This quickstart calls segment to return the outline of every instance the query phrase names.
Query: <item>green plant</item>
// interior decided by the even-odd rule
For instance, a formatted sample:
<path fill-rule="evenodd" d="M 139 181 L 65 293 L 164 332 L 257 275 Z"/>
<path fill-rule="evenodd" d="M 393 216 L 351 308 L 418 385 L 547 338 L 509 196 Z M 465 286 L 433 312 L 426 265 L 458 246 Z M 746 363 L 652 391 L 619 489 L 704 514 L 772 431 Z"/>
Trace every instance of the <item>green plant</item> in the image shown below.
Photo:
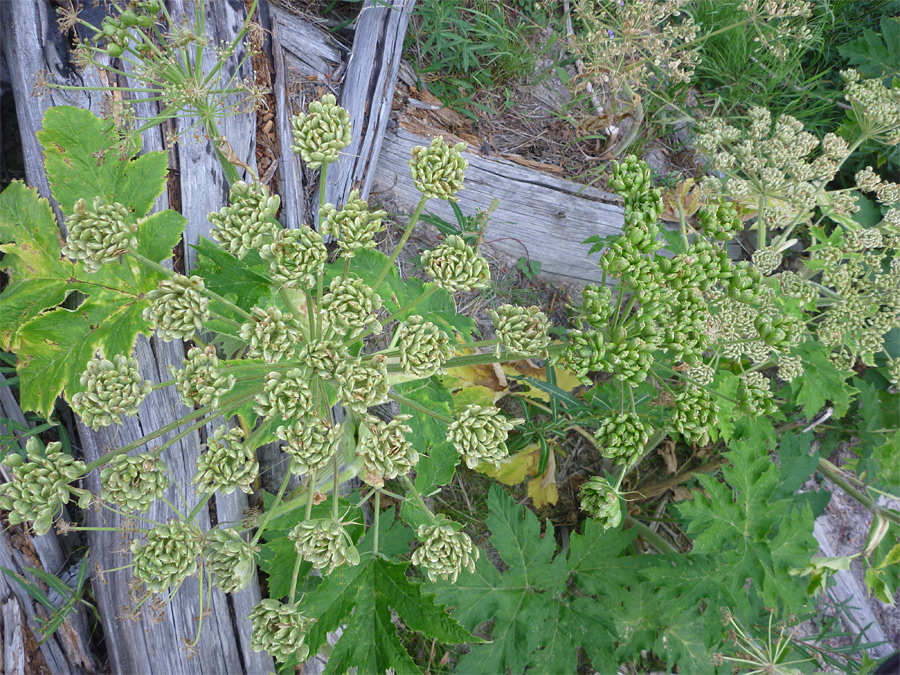
<path fill-rule="evenodd" d="M 819 52 L 823 43 L 822 35 L 827 27 L 827 17 L 822 8 L 828 3 L 786 3 L 806 6 L 806 13 L 798 17 L 786 16 L 781 18 L 760 16 L 749 22 L 745 22 L 746 10 L 738 0 L 719 2 L 703 0 L 690 9 L 695 22 L 703 28 L 698 41 L 698 64 L 695 71 L 696 85 L 704 97 L 713 97 L 719 100 L 727 115 L 739 114 L 754 106 L 765 106 L 776 115 L 792 114 L 812 130 L 822 133 L 839 120 L 842 114 L 838 108 L 839 93 L 832 84 L 827 69 L 815 67 L 808 63 L 811 57 Z M 730 30 L 722 31 L 723 26 L 733 26 Z"/>
<path fill-rule="evenodd" d="M 446 105 L 474 118 L 473 109 L 493 114 L 493 103 L 485 98 L 484 91 L 499 89 L 532 71 L 537 58 L 526 37 L 531 30 L 530 23 L 520 18 L 510 18 L 502 5 L 481 0 L 468 3 L 455 0 L 453 2 L 425 3 L 416 6 L 413 12 L 413 32 L 407 47 L 416 52 L 417 74 Z"/>
<path fill-rule="evenodd" d="M 433 576 L 453 577 L 475 551 L 457 524 L 434 516 L 419 496 L 449 480 L 460 458 L 504 458 L 506 435 L 514 425 L 493 408 L 473 408 L 459 415 L 428 398 L 450 396 L 430 376 L 448 367 L 508 360 L 548 351 L 547 322 L 539 312 L 500 319 L 497 340 L 473 340 L 473 321 L 457 313 L 451 293 L 485 287 L 490 277 L 486 260 L 458 235 L 422 255 L 429 282 L 402 280 L 393 265 L 431 194 L 450 201 L 463 186 L 463 148 L 438 141 L 414 151 L 409 166 L 424 194 L 397 247 L 389 257 L 374 250 L 382 217 L 355 196 L 345 208 L 320 206 L 343 256 L 329 263 L 321 235 L 312 230 L 284 231 L 275 219 L 279 200 L 259 184 L 234 183 L 227 208 L 209 216 L 216 245 L 201 242 L 197 274 L 187 277 L 163 267 L 179 237 L 185 220 L 172 210 L 146 215 L 165 183 L 165 153 L 149 153 L 135 160 L 117 153 L 117 138 L 91 113 L 71 108 L 52 108 L 41 133 L 50 184 L 69 224 L 67 241 L 60 241 L 49 203 L 19 181 L 0 194 L 0 240 L 11 282 L 2 294 L 5 346 L 16 354 L 22 407 L 48 414 L 62 393 L 85 423 L 99 429 L 134 414 L 153 389 L 174 385 L 193 412 L 89 463 L 74 460 L 53 443 L 43 455 L 32 437 L 24 464 L 17 453 L 4 458 L 14 473 L 0 500 L 12 523 L 28 521 L 42 534 L 73 493 L 84 507 L 91 495 L 73 483 L 101 468 L 102 507 L 144 511 L 156 499 L 170 505 L 175 519 L 163 524 L 148 520 L 131 546 L 134 574 L 148 589 L 138 602 L 179 585 L 198 570 L 203 583 L 234 593 L 250 582 L 255 548 L 270 526 L 280 525 L 262 546 L 272 575 L 288 579 L 290 588 L 254 610 L 254 644 L 287 662 L 321 646 L 324 635 L 355 608 L 351 623 L 377 632 L 372 646 L 350 638 L 339 643 L 331 658 L 374 670 L 411 661 L 390 628 L 390 606 L 412 627 L 444 641 L 464 641 L 470 636 L 405 577 L 407 564 L 388 560 L 380 547 L 380 498 L 387 484 L 416 470 L 418 487 L 405 478 L 412 506 L 403 511 L 422 539 L 413 561 Z M 262 519 L 227 529 L 200 530 L 195 517 L 215 492 L 251 491 L 258 471 L 254 449 L 281 440 L 291 468 Z M 328 95 L 294 122 L 295 146 L 306 161 L 319 165 L 322 177 L 350 138 L 346 114 Z M 178 439 L 219 417 L 236 419 L 237 428 L 218 427 L 196 465 L 197 500 L 180 508 L 165 499 L 169 485 L 163 453 Z M 131 350 L 136 337 L 156 330 L 159 340 L 192 339 L 196 345 L 170 380 L 154 385 L 142 378 Z M 362 543 L 358 507 L 337 498 L 340 483 L 357 474 L 369 486 L 360 503 L 375 497 L 374 521 Z M 363 342 L 389 326 L 407 339 L 370 352 Z M 299 599 L 297 586 L 314 566 L 326 581 Z M 399 404 L 399 414 L 387 423 L 369 409 L 392 400 Z M 181 433 L 139 456 L 127 454 L 176 429 Z M 59 304 L 75 289 L 86 296 L 75 312 Z M 298 494 L 285 495 L 291 474 L 306 475 Z M 314 511 L 314 496 L 331 491 L 330 505 Z M 348 411 L 341 424 L 331 414 L 338 402 Z M 486 353 L 468 353 L 506 341 L 508 346 Z M 294 628 L 270 634 L 274 621 Z M 222 348 L 218 351 L 198 336 L 201 332 Z M 290 569 L 281 569 L 285 548 Z"/>
<path fill-rule="evenodd" d="M 49 618 L 38 617 L 42 634 L 40 644 L 42 644 L 56 633 L 66 620 L 69 614 L 75 610 L 80 604 L 92 611 L 99 622 L 96 606 L 84 598 L 87 587 L 88 556 L 86 552 L 80 564 L 73 589 L 58 577 L 43 570 L 29 567 L 24 570 L 46 586 L 59 597 L 55 600 L 38 586 L 10 569 L 0 566 L 0 571 L 24 588 L 49 614 Z"/>

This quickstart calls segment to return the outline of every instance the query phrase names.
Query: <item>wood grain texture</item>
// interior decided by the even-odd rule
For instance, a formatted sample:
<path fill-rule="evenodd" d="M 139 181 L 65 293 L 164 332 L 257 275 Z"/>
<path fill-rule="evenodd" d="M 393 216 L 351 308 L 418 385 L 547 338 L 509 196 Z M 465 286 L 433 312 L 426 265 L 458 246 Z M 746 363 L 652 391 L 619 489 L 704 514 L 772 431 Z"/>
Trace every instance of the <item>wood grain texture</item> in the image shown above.
<path fill-rule="evenodd" d="M 326 190 L 326 202 L 341 205 L 353 189 L 358 189 L 362 199 L 367 199 L 375 176 L 374 168 L 377 163 L 390 115 L 401 59 L 405 34 L 415 0 L 396 0 L 387 4 L 366 0 L 357 20 L 352 52 L 343 80 L 339 102 L 350 114 L 353 135 L 351 144 L 342 151 L 338 162 L 329 168 Z"/>
<path fill-rule="evenodd" d="M 492 213 L 485 235 L 487 250 L 496 250 L 516 260 L 527 252 L 529 257 L 542 263 L 541 276 L 581 284 L 602 282 L 602 273 L 596 265 L 597 255 L 587 257 L 588 247 L 580 242 L 592 235 L 606 235 L 620 232 L 624 221 L 621 208 L 607 203 L 609 196 L 602 192 L 534 170 L 501 158 L 488 158 L 468 149 L 464 154 L 469 163 L 463 190 L 458 193 L 459 205 L 465 214 L 472 215 L 478 210 L 486 210 L 494 198 L 500 201 L 499 208 Z M 417 135 L 401 126 L 386 133 L 374 179 L 374 189 L 377 193 L 390 194 L 399 205 L 412 211 L 420 197 L 410 175 L 408 164 L 412 147 L 429 144 L 431 140 Z M 455 218 L 448 202 L 431 199 L 424 209 L 454 224 Z"/>
<path fill-rule="evenodd" d="M 208 236 L 210 225 L 206 214 L 218 210 L 227 203 L 229 185 L 211 143 L 207 140 L 204 129 L 196 127 L 198 119 L 190 117 L 176 119 L 176 131 L 182 139 L 176 149 L 181 196 L 182 214 L 188 219 L 184 234 L 185 250 L 185 266 L 189 270 L 196 266 L 196 252 L 190 247 L 197 244 L 200 236 Z M 231 43 L 239 31 L 246 16 L 243 0 L 218 0 L 206 4 L 206 34 L 214 43 Z M 219 133 L 227 139 L 238 159 L 251 167 L 255 167 L 255 114 L 250 113 L 226 116 L 218 122 Z M 167 5 L 174 20 L 193 23 L 195 10 L 193 0 L 168 0 Z M 227 61 L 220 78 L 220 85 L 224 85 L 247 53 L 242 45 Z M 236 80 L 253 79 L 252 66 L 248 58 L 235 76 Z M 243 171 L 242 180 L 252 181 L 253 177 Z M 208 70 L 212 65 L 211 59 L 204 59 L 204 65 Z"/>
<path fill-rule="evenodd" d="M 0 618 L 2 618 L 2 641 L 4 646 L 3 657 L 3 671 L 5 675 L 25 675 L 26 671 L 24 630 L 25 632 L 24 620 L 19 602 L 14 596 L 3 602 L 0 612 Z"/>
<path fill-rule="evenodd" d="M 273 35 L 273 62 L 275 74 L 276 123 L 278 127 L 280 191 L 282 199 L 281 221 L 287 228 L 297 228 L 304 224 L 315 226 L 316 199 L 308 199 L 307 188 L 312 188 L 311 195 L 316 187 L 307 183 L 307 176 L 299 156 L 291 150 L 292 139 L 291 122 L 293 115 L 304 110 L 309 100 L 297 84 L 307 82 L 319 88 L 320 83 L 330 83 L 341 70 L 348 54 L 328 33 L 280 6 L 272 5 L 270 11 Z M 317 179 L 318 172 L 307 172 L 311 178 Z"/>

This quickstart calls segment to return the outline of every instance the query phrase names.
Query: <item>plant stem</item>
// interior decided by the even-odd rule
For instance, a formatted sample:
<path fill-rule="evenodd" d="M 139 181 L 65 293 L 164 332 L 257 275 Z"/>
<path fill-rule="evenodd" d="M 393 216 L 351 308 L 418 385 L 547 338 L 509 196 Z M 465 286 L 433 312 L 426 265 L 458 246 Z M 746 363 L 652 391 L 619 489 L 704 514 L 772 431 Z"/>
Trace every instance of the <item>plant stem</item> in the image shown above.
<path fill-rule="evenodd" d="M 271 508 L 267 511 L 266 516 L 258 528 L 256 533 L 250 543 L 252 546 L 256 544 L 273 516 L 274 510 L 280 503 L 292 475 L 289 470 L 286 472 Z"/>
<path fill-rule="evenodd" d="M 408 490 L 414 497 L 423 510 L 428 514 L 429 518 L 434 525 L 438 524 L 437 520 L 429 508 L 428 508 L 420 494 L 408 476 L 404 475 L 403 478 Z"/>
<path fill-rule="evenodd" d="M 420 199 L 410 221 L 407 225 L 405 230 L 400 240 L 376 280 L 371 287 L 376 292 L 386 277 L 412 232 L 413 229 L 420 216 L 426 202 L 428 198 L 423 195 Z"/>
<path fill-rule="evenodd" d="M 648 543 L 660 553 L 678 555 L 680 551 L 648 526 L 626 514 L 625 520 L 627 524 L 637 529 L 640 536 Z"/>
<path fill-rule="evenodd" d="M 102 466 L 118 455 L 124 454 L 174 430 L 186 423 L 201 417 L 216 410 L 210 405 L 193 412 L 130 444 L 104 455 L 86 466 L 86 474 Z M 229 403 L 224 407 L 220 401 L 219 410 L 226 411 L 239 406 L 257 394 L 263 387 L 259 387 L 229 399 Z M 215 416 L 211 416 L 167 442 L 166 446 L 171 445 L 191 431 L 204 425 Z"/>
<path fill-rule="evenodd" d="M 380 504 L 381 492 L 376 490 L 375 494 L 374 517 L 373 528 L 374 526 L 373 545 L 373 554 L 377 555 L 379 546 L 379 532 L 380 510 Z"/>
<path fill-rule="evenodd" d="M 302 560 L 301 554 L 297 553 L 293 570 L 292 578 L 289 595 L 289 604 L 294 605 L 295 594 L 299 575 L 299 570 Z"/>
<path fill-rule="evenodd" d="M 213 495 L 214 491 L 208 493 L 202 497 L 198 503 L 191 511 L 188 515 L 186 519 L 187 522 L 191 522 L 198 513 L 202 507 L 206 504 Z"/>
<path fill-rule="evenodd" d="M 830 480 L 839 486 L 851 497 L 864 506 L 876 516 L 880 515 L 887 520 L 897 525 L 900 525 L 900 514 L 890 509 L 887 509 L 878 505 L 876 500 L 858 490 L 845 478 L 841 469 L 833 464 L 825 458 L 819 458 L 818 470 Z"/>

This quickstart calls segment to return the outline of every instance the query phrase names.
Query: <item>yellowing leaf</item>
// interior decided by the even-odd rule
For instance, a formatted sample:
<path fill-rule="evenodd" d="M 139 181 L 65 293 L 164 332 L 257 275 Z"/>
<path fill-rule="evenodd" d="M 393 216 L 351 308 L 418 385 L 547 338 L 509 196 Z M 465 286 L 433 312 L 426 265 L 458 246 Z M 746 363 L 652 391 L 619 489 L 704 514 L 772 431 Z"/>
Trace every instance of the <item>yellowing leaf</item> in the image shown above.
<path fill-rule="evenodd" d="M 505 391 L 498 392 L 488 387 L 480 385 L 475 385 L 460 389 L 453 394 L 454 406 L 455 410 L 459 411 L 469 405 L 492 406 L 501 398 L 505 395 Z"/>
<path fill-rule="evenodd" d="M 546 469 L 543 475 L 535 478 L 528 482 L 528 495 L 532 498 L 535 508 L 541 508 L 549 504 L 556 504 L 558 500 L 558 490 L 555 479 L 555 454 L 551 448 L 549 455 Z"/>
<path fill-rule="evenodd" d="M 532 475 L 537 471 L 540 458 L 540 444 L 531 444 L 520 452 L 505 458 L 496 469 L 492 464 L 482 463 L 475 469 L 507 485 L 515 485 L 521 483 L 527 476 Z"/>

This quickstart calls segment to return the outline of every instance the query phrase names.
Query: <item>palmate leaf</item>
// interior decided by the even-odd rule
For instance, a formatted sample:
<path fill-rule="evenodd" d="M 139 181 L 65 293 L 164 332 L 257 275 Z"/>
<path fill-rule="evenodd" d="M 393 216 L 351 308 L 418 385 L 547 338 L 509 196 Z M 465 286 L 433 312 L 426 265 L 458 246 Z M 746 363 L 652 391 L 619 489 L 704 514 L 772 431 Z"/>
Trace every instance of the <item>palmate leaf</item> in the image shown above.
<path fill-rule="evenodd" d="M 477 562 L 474 573 L 463 572 L 456 583 L 440 582 L 436 584 L 438 600 L 455 606 L 453 614 L 467 629 L 472 630 L 487 621 L 494 620 L 490 644 L 476 645 L 459 662 L 458 672 L 496 673 L 513 672 L 575 672 L 575 645 L 584 646 L 596 667 L 606 667 L 613 657 L 613 628 L 609 615 L 596 600 L 585 597 L 574 597 L 567 592 L 566 581 L 570 574 L 570 565 L 584 570 L 593 563 L 596 541 L 574 541 L 568 567 L 564 556 L 556 556 L 556 543 L 551 535 L 540 536 L 540 524 L 534 514 L 518 505 L 499 487 L 493 485 L 488 498 L 489 512 L 487 523 L 492 534 L 491 543 L 509 569 L 501 574 L 483 554 Z M 601 559 L 614 556 L 614 552 L 605 551 Z"/>
<path fill-rule="evenodd" d="M 802 507 L 796 508 L 793 496 L 779 498 L 778 489 L 781 482 L 778 469 L 763 452 L 749 443 L 739 442 L 725 456 L 731 464 L 723 469 L 724 483 L 714 477 L 701 474 L 696 477 L 705 492 L 694 492 L 694 500 L 681 503 L 676 510 L 687 523 L 686 531 L 694 542 L 692 554 L 709 554 L 717 557 L 717 573 L 736 604 L 746 607 L 756 594 L 768 606 L 777 607 L 781 602 L 790 607 L 801 605 L 805 600 L 805 590 L 788 575 L 788 569 L 805 566 L 818 547 L 812 534 L 813 514 L 803 499 L 798 500 Z M 747 580 L 751 580 L 750 593 L 746 590 Z"/>
<path fill-rule="evenodd" d="M 306 641 L 313 655 L 325 644 L 327 633 L 346 623 L 343 634 L 329 657 L 325 673 L 343 673 L 353 666 L 361 673 L 383 673 L 392 667 L 397 673 L 419 673 L 418 669 L 397 636 L 397 629 L 392 622 L 392 608 L 409 628 L 444 643 L 461 643 L 477 640 L 436 602 L 434 596 L 425 592 L 421 583 L 407 577 L 406 572 L 409 563 L 394 563 L 381 553 L 372 554 L 372 532 L 371 528 L 359 545 L 361 560 L 358 566 L 338 568 L 300 602 L 299 607 L 302 612 L 317 619 L 308 632 Z M 398 526 L 389 528 L 388 533 L 397 530 L 403 535 Z M 386 537 L 388 544 L 393 537 Z"/>
<path fill-rule="evenodd" d="M 829 350 L 819 342 L 807 341 L 795 348 L 794 353 L 803 357 L 804 376 L 796 378 L 791 382 L 795 403 L 803 407 L 803 416 L 812 417 L 821 412 L 828 402 L 834 407 L 834 419 L 840 419 L 848 410 L 851 398 L 857 391 L 846 382 L 845 375 L 838 370 L 828 356 Z"/>
<path fill-rule="evenodd" d="M 49 203 L 19 181 L 13 183 L 0 196 L 0 249 L 5 253 L 3 265 L 11 274 L 11 282 L 0 297 L 0 345 L 19 354 L 18 370 L 20 378 L 22 407 L 49 417 L 56 397 L 64 391 L 68 397 L 80 390 L 79 377 L 96 351 L 106 356 L 131 352 L 138 334 L 150 335 L 151 326 L 140 317 L 147 303 L 143 295 L 156 288 L 164 276 L 125 257 L 122 264 L 104 266 L 98 273 L 88 274 L 83 265 L 61 257 L 62 242 Z M 166 164 L 165 153 L 151 153 L 135 160 L 119 158 L 112 138 L 103 133 L 103 122 L 87 111 L 66 107 L 48 109 L 39 138 L 44 145 L 50 184 L 64 213 L 69 213 L 78 198 L 91 202 L 95 195 L 127 205 L 136 220 L 145 216 L 165 186 Z M 169 209 L 146 218 L 137 231 L 139 253 L 157 263 L 167 259 L 180 238 L 186 219 Z M 75 290 L 87 297 L 76 307 L 58 306 Z"/>
<path fill-rule="evenodd" d="M 838 48 L 839 53 L 866 78 L 889 78 L 900 73 L 900 19 L 884 15 L 880 19 L 880 33 L 868 29 L 864 30 L 862 36 Z"/>

